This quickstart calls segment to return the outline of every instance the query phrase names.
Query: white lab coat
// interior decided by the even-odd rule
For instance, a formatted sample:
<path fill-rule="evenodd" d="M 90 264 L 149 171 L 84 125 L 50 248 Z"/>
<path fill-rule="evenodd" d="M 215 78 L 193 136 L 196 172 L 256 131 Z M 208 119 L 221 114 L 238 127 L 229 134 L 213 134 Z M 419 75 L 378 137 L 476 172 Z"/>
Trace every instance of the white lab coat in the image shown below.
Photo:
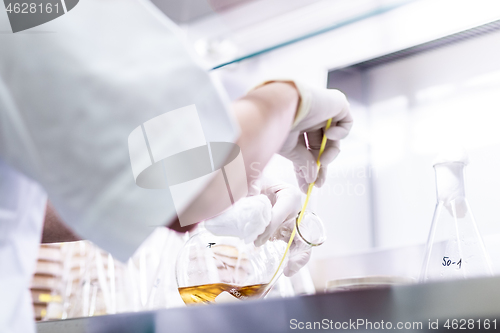
<path fill-rule="evenodd" d="M 141 0 L 85 0 L 61 17 L 25 32 L 0 34 L 0 157 L 5 163 L 41 185 L 64 220 L 81 236 L 92 241 L 121 260 L 127 259 L 156 226 L 165 224 L 175 216 L 176 212 L 168 189 L 142 189 L 135 184 L 126 139 L 135 128 L 151 118 L 188 105 L 196 105 L 207 141 L 234 142 L 238 134 L 235 124 L 227 112 L 227 103 L 205 71 L 195 64 L 182 42 L 174 25 L 148 2 Z M 17 260 L 14 254 L 24 250 L 24 245 L 16 246 L 29 240 L 20 229 L 30 229 L 30 245 L 39 234 L 43 209 L 39 201 L 43 196 L 42 192 L 32 206 L 38 207 L 33 213 L 37 218 L 16 227 L 17 232 L 0 236 L 0 281 L 22 276 L 25 290 L 36 258 L 32 250 L 25 253 L 26 264 L 15 271 L 10 269 Z M 16 306 L 14 312 L 0 311 L 0 328 L 0 332 L 31 332 L 25 329 L 21 320 L 28 312 L 27 308 L 22 310 Z M 1 298 L 3 303 L 20 304 L 21 287 L 17 285 L 18 291 L 9 295 L 12 299 Z M 0 11 L 0 31 L 10 31 L 7 16 L 2 7 Z M 21 194 L 16 204 L 26 212 L 29 206 Z M 164 140 L 177 140 L 166 132 Z M 18 225 L 24 222 L 16 217 Z M 0 187 L 4 193 L 10 189 Z"/>
<path fill-rule="evenodd" d="M 32 332 L 34 327 L 31 297 L 28 287 L 34 270 L 37 256 L 46 203 L 46 195 L 42 188 L 36 183 L 7 165 L 0 158 L 0 286 L 2 286 L 0 293 L 2 301 L 0 305 L 0 333 Z"/>

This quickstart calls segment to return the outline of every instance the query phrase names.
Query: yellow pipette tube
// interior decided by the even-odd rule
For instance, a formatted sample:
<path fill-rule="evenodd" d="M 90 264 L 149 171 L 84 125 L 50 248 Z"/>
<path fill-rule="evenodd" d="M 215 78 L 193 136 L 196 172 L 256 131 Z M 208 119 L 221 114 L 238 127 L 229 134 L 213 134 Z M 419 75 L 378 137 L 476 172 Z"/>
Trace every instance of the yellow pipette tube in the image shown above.
<path fill-rule="evenodd" d="M 269 284 L 273 282 L 279 272 L 288 252 L 296 234 L 297 230 L 297 225 L 301 225 L 300 224 L 302 220 L 310 198 L 313 188 L 315 184 L 315 181 L 309 184 L 305 200 L 298 218 L 297 223 L 292 232 L 286 248 L 283 256 L 276 271 L 270 281 Z M 318 172 L 320 168 L 321 164 L 320 162 L 320 158 L 323 153 L 326 146 L 327 141 L 326 132 L 331 126 L 332 119 L 329 119 L 326 124 L 325 130 L 324 131 L 320 148 L 316 163 Z"/>

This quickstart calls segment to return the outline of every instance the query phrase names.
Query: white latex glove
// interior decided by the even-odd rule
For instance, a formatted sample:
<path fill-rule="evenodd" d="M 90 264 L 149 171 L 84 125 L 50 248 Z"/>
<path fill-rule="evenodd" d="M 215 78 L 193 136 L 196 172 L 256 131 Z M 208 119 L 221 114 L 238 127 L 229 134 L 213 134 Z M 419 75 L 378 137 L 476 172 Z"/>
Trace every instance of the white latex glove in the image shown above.
<path fill-rule="evenodd" d="M 321 187 L 325 181 L 328 164 L 336 158 L 340 151 L 340 140 L 347 136 L 353 124 L 353 120 L 350 113 L 349 104 L 344 94 L 338 90 L 332 89 L 316 88 L 291 80 L 283 80 L 289 82 L 293 82 L 300 94 L 300 102 L 292 128 L 279 153 L 293 162 L 300 189 L 306 194 L 308 185 L 314 181 L 317 187 Z M 321 167 L 318 174 L 316 162 L 327 120 L 332 118 L 332 123 L 326 134 L 328 140 L 324 151 L 320 159 Z M 265 84 L 276 81 L 266 81 Z M 307 145 L 304 135 L 307 136 Z"/>
<path fill-rule="evenodd" d="M 205 228 L 214 235 L 223 236 L 234 236 L 243 239 L 245 243 L 251 243 L 261 234 L 265 231 L 271 220 L 272 208 L 271 203 L 267 196 L 263 195 L 257 195 L 240 199 L 230 208 L 221 214 L 211 219 L 205 221 Z"/>
<path fill-rule="evenodd" d="M 271 237 L 282 223 L 292 217 L 296 217 L 301 208 L 301 198 L 300 193 L 297 188 L 291 185 L 274 181 L 267 179 L 263 179 L 253 183 L 251 193 L 261 193 L 263 194 L 247 197 L 239 200 L 232 207 L 221 214 L 204 222 L 207 230 L 216 235 L 223 236 L 235 236 L 241 238 L 247 243 L 254 242 L 256 246 L 261 246 Z"/>
<path fill-rule="evenodd" d="M 296 233 L 293 241 L 290 247 L 288 257 L 288 261 L 283 271 L 283 274 L 288 277 L 292 276 L 298 272 L 303 267 L 307 264 L 310 259 L 312 251 L 312 248 L 300 239 L 300 235 Z M 294 228 L 296 222 L 296 218 L 292 218 L 282 224 L 272 237 L 288 243 Z M 302 223 L 306 224 L 313 221 L 307 221 L 310 219 L 317 218 L 311 214 L 305 214 L 303 218 Z"/>
<path fill-rule="evenodd" d="M 308 249 L 307 251 L 299 252 L 293 249 L 293 242 L 290 250 L 288 263 L 284 268 L 283 273 L 286 277 L 290 277 L 294 275 L 308 263 L 310 259 L 311 255 L 312 249 Z"/>
<path fill-rule="evenodd" d="M 283 222 L 296 217 L 300 211 L 302 206 L 300 192 L 296 187 L 286 183 L 278 182 L 265 178 L 261 180 L 261 187 L 262 185 L 261 193 L 268 197 L 272 206 L 272 213 L 270 221 L 263 233 L 259 234 L 254 243 L 257 247 L 262 245 L 270 239 Z"/>

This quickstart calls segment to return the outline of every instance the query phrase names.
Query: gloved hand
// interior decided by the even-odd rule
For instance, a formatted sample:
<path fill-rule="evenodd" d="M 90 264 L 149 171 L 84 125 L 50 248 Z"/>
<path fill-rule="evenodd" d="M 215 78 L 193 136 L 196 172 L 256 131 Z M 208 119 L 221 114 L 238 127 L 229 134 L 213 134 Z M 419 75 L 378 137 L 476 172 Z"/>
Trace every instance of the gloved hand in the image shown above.
<path fill-rule="evenodd" d="M 301 209 L 301 197 L 300 193 L 296 187 L 286 183 L 278 182 L 265 178 L 263 178 L 261 182 L 261 193 L 265 195 L 270 200 L 272 207 L 271 219 L 263 232 L 255 239 L 254 243 L 257 247 L 262 245 L 272 237 L 281 224 L 290 219 L 295 219 Z"/>
<path fill-rule="evenodd" d="M 254 241 L 255 246 L 261 246 L 272 237 L 276 237 L 277 231 L 281 240 L 288 242 L 297 216 L 301 208 L 301 199 L 300 192 L 293 186 L 263 178 L 260 182 L 255 182 L 251 192 L 256 193 L 259 187 L 261 194 L 244 198 L 235 203 L 229 210 L 205 222 L 206 229 L 215 235 L 226 236 L 235 236 L 241 238 L 247 243 Z M 298 242 L 294 241 L 290 250 L 289 260 L 284 269 L 285 276 L 291 276 L 300 270 L 308 261 L 310 257 L 310 250 L 304 252 L 297 247 Z M 282 227 L 285 222 L 292 225 Z"/>
<path fill-rule="evenodd" d="M 265 178 L 253 183 L 250 193 L 254 195 L 239 200 L 232 207 L 221 214 L 211 219 L 205 221 L 205 226 L 207 230 L 216 235 L 223 236 L 235 236 L 241 238 L 247 243 L 254 242 L 256 246 L 260 246 L 266 242 L 283 222 L 293 217 L 296 217 L 301 208 L 301 199 L 300 192 L 294 186 Z"/>
<path fill-rule="evenodd" d="M 270 200 L 264 195 L 257 195 L 243 198 L 237 201 L 234 205 L 224 212 L 213 218 L 205 221 L 205 228 L 214 235 L 223 236 L 234 236 L 244 240 L 245 244 L 255 241 L 267 228 L 271 220 L 272 212 L 272 208 Z"/>
<path fill-rule="evenodd" d="M 300 189 L 306 194 L 308 185 L 316 180 L 315 186 L 322 187 L 326 177 L 327 165 L 335 159 L 340 151 L 340 140 L 347 136 L 352 126 L 353 122 L 348 103 L 344 94 L 337 90 L 316 88 L 294 81 L 286 82 L 293 82 L 300 94 L 300 102 L 292 128 L 279 153 L 293 162 Z M 326 131 L 327 141 L 325 149 L 320 159 L 321 167 L 318 173 L 316 162 L 327 120 L 332 118 L 331 127 Z M 266 81 L 265 84 L 276 81 Z M 307 145 L 304 135 L 307 135 Z"/>
<path fill-rule="evenodd" d="M 288 262 L 284 268 L 283 273 L 286 277 L 290 277 L 294 275 L 308 263 L 310 259 L 312 250 L 311 248 L 305 251 L 297 251 L 293 244 L 296 241 L 294 240 L 290 249 L 289 257 Z"/>

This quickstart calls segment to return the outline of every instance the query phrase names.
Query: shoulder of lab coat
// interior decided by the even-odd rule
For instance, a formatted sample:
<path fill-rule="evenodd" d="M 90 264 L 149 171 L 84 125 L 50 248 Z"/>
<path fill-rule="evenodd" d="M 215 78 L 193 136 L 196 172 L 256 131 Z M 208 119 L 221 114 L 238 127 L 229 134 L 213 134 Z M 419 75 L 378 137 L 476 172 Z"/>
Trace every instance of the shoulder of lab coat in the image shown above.
<path fill-rule="evenodd" d="M 237 127 L 228 112 L 227 102 L 207 73 L 194 61 L 177 33 L 175 26 L 148 2 L 132 0 L 86 0 L 64 15 L 50 22 L 23 33 L 0 34 L 0 156 L 10 164 L 42 184 L 60 215 L 79 235 L 92 241 L 121 260 L 126 260 L 155 227 L 169 222 L 177 215 L 168 189 L 151 190 L 138 187 L 135 183 L 130 164 L 127 139 L 131 132 L 146 121 L 164 113 L 195 103 L 202 125 L 206 140 L 234 142 L 238 135 Z M 9 27 L 5 13 L 0 13 L 0 28 Z M 175 140 L 169 133 L 165 133 L 166 139 Z M 198 188 L 193 198 L 203 189 Z"/>

